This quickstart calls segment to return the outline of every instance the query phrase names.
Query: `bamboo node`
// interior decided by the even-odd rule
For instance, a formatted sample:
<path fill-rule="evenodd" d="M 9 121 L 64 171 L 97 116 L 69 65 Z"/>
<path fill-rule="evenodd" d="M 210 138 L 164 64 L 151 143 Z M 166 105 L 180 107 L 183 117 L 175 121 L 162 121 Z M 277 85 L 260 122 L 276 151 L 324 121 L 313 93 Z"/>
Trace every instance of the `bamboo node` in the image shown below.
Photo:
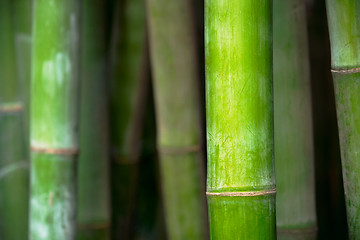
<path fill-rule="evenodd" d="M 12 103 L 6 103 L 0 104 L 0 113 L 7 113 L 18 112 L 23 110 L 23 104 L 19 102 L 14 102 Z"/>
<path fill-rule="evenodd" d="M 77 148 L 49 148 L 39 147 L 31 146 L 31 151 L 34 152 L 47 154 L 64 155 L 77 155 L 79 151 L 78 150 Z"/>
<path fill-rule="evenodd" d="M 239 197 L 245 197 L 260 196 L 265 195 L 276 194 L 276 188 L 272 189 L 271 189 L 259 191 L 255 191 L 237 192 L 206 192 L 206 195 L 209 196 L 222 196 Z"/>
<path fill-rule="evenodd" d="M 331 69 L 331 72 L 334 73 L 347 74 L 356 73 L 360 72 L 360 67 L 356 67 L 358 68 L 342 69 Z"/>
<path fill-rule="evenodd" d="M 199 145 L 193 145 L 195 146 L 183 147 L 159 147 L 159 152 L 163 154 L 176 155 L 183 155 L 189 153 L 197 152 L 201 150 L 201 146 Z"/>

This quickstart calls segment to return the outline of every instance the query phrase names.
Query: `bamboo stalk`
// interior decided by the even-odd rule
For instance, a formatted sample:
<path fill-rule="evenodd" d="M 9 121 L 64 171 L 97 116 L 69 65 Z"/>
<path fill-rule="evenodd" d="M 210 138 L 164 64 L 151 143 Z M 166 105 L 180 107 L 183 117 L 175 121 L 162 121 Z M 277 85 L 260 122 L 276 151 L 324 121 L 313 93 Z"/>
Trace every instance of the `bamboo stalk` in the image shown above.
<path fill-rule="evenodd" d="M 359 173 L 360 169 L 359 160 L 360 132 L 360 110 L 359 106 L 360 96 L 360 55 L 359 51 L 360 47 L 360 40 L 358 37 L 360 34 L 360 2 L 355 0 L 327 0 L 326 2 L 331 48 L 331 54 L 332 58 L 331 62 L 335 93 L 337 116 L 338 123 L 343 175 L 349 235 L 349 239 L 356 239 L 360 238 L 360 198 L 356 190 L 360 181 L 360 177 Z"/>
<path fill-rule="evenodd" d="M 31 52 L 32 32 L 31 34 L 32 12 L 33 0 L 13 0 L 12 3 L 14 6 L 15 17 L 14 20 L 15 37 L 16 55 L 16 63 L 18 78 L 20 82 L 21 88 L 21 98 L 24 103 L 24 112 L 25 128 L 26 132 L 25 137 L 27 146 L 29 145 L 29 129 L 30 89 L 31 67 Z M 30 149 L 26 149 L 26 154 L 29 155 L 28 150 Z"/>
<path fill-rule="evenodd" d="M 204 192 L 201 172 L 200 119 L 199 107 L 198 76 L 195 33 L 191 4 L 189 0 L 180 1 L 174 0 L 147 0 L 147 11 L 149 31 L 151 60 L 152 66 L 158 139 L 157 143 L 159 154 L 163 196 L 165 208 L 165 220 L 167 227 L 167 235 L 169 239 L 203 239 L 207 236 Z"/>
<path fill-rule="evenodd" d="M 0 2 L 0 102 L 0 239 L 22 240 L 27 238 L 28 232 L 28 186 L 29 182 L 28 169 L 28 162 L 25 156 L 25 137 L 23 117 L 23 103 L 20 98 L 20 86 L 17 80 L 14 33 L 13 12 L 11 0 L 4 0 Z"/>
<path fill-rule="evenodd" d="M 316 239 L 316 215 L 315 202 L 314 159 L 310 83 L 309 61 L 307 37 L 305 4 L 304 0 L 274 0 L 274 88 L 275 144 L 275 158 L 277 194 L 276 199 L 276 215 L 278 234 L 278 239 Z"/>
<path fill-rule="evenodd" d="M 133 220 L 135 196 L 138 177 L 138 166 L 141 149 L 140 141 L 142 130 L 144 110 L 144 104 L 149 80 L 148 73 L 148 57 L 146 45 L 145 14 L 145 8 L 142 0 L 133 0 L 119 1 L 115 1 L 115 11 L 112 38 L 111 67 L 110 110 L 111 139 L 112 159 L 112 235 L 114 239 L 131 239 L 133 234 L 131 227 Z"/>
<path fill-rule="evenodd" d="M 79 67 L 79 36 L 80 30 L 79 25 L 80 1 L 68 0 L 35 0 L 34 5 L 32 61 L 31 104 L 31 189 L 30 212 L 30 239 L 39 240 L 44 239 L 75 240 L 76 220 L 76 167 L 78 148 L 78 100 L 79 78 L 78 73 Z"/>
<path fill-rule="evenodd" d="M 103 240 L 110 239 L 110 204 L 108 150 L 107 106 L 106 95 L 106 61 L 107 59 L 105 27 L 105 2 L 102 0 L 83 0 L 82 9 L 81 64 L 81 98 L 80 121 L 80 150 L 78 172 L 78 185 L 77 220 L 78 228 L 77 239 L 82 240 Z"/>
<path fill-rule="evenodd" d="M 210 232 L 211 239 L 276 239 L 275 218 L 275 189 L 273 159 L 273 121 L 272 68 L 272 1 L 268 0 L 255 1 L 251 0 L 234 1 L 226 0 L 205 0 L 205 42 L 207 133 L 208 155 L 208 167 L 207 190 L 209 210 Z"/>

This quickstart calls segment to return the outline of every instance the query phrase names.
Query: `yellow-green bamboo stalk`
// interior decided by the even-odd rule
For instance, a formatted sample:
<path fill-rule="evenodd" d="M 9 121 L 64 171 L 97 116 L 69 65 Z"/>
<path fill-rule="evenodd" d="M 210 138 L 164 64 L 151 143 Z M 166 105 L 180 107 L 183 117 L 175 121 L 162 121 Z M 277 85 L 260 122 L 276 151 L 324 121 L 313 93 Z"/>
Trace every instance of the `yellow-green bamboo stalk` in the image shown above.
<path fill-rule="evenodd" d="M 110 206 L 108 144 L 108 128 L 106 123 L 108 122 L 107 112 L 106 90 L 107 82 L 106 63 L 107 57 L 105 27 L 105 1 L 101 0 L 82 0 L 81 55 L 81 93 L 80 126 L 80 150 L 78 172 L 78 180 L 77 221 L 78 227 L 77 240 L 106 240 L 110 239 Z"/>
<path fill-rule="evenodd" d="M 316 239 L 316 218 L 315 201 L 314 158 L 310 82 L 309 59 L 307 37 L 305 4 L 304 0 L 274 0 L 274 7 L 274 88 L 275 139 L 275 159 L 277 192 L 276 201 L 276 215 L 278 234 L 278 239 Z"/>
<path fill-rule="evenodd" d="M 209 209 L 210 233 L 211 239 L 227 240 L 234 239 L 276 239 L 275 212 L 275 187 L 273 161 L 273 106 L 272 83 L 272 0 L 243 0 L 239 1 L 225 0 L 205 0 L 205 45 L 206 77 L 206 103 L 208 158 L 208 167 L 207 190 Z"/>
<path fill-rule="evenodd" d="M 153 76 L 156 116 L 158 137 L 157 144 L 159 153 L 165 211 L 165 217 L 168 238 L 172 240 L 179 239 L 204 239 L 207 235 L 204 195 L 203 181 L 201 169 L 201 155 L 200 124 L 197 57 L 195 34 L 195 29 L 190 0 L 147 0 L 147 9 L 149 29 L 151 59 Z"/>
<path fill-rule="evenodd" d="M 30 214 L 30 240 L 74 240 L 76 229 L 76 172 L 78 148 L 78 120 L 79 110 L 78 105 L 79 93 L 79 60 L 80 54 L 79 49 L 80 21 L 79 17 L 80 9 L 80 0 L 35 0 L 34 5 L 33 29 L 32 66 L 31 95 L 31 124 L 30 128 L 31 146 L 31 179 Z"/>
<path fill-rule="evenodd" d="M 28 162 L 25 151 L 25 140 L 24 117 L 23 112 L 24 106 L 20 96 L 20 87 L 17 76 L 14 34 L 13 10 L 11 0 L 2 0 L 0 3 L 0 239 L 9 240 L 22 240 L 27 238 L 28 234 L 28 187 L 29 183 L 28 168 Z"/>
<path fill-rule="evenodd" d="M 360 239 L 360 199 L 357 188 L 360 183 L 360 154 L 359 150 L 360 146 L 360 47 L 360 2 L 356 0 L 327 0 L 326 2 L 331 48 L 331 62 L 335 93 L 337 117 L 338 123 L 343 175 L 349 235 L 349 239 Z"/>
<path fill-rule="evenodd" d="M 114 20 L 112 32 L 111 55 L 111 75 L 110 98 L 110 111 L 112 174 L 112 237 L 115 239 L 131 239 L 133 234 L 131 227 L 133 222 L 134 206 L 138 174 L 138 165 L 141 149 L 140 141 L 141 137 L 144 111 L 144 107 L 149 79 L 148 72 L 148 57 L 146 45 L 145 14 L 145 6 L 143 0 L 118 0 L 114 3 L 115 9 Z"/>

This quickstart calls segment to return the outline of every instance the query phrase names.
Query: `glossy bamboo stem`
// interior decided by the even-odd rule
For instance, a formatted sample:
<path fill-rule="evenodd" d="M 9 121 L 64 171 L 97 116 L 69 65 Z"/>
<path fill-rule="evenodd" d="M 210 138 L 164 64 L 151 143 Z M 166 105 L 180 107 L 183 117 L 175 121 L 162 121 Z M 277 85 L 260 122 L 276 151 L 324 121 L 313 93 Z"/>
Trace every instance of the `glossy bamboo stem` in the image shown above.
<path fill-rule="evenodd" d="M 19 240 L 26 239 L 28 234 L 28 193 L 29 187 L 28 162 L 25 152 L 25 140 L 24 117 L 23 113 L 24 105 L 20 97 L 20 86 L 18 82 L 17 75 L 14 34 L 14 25 L 12 11 L 12 2 L 9 0 L 4 0 L 0 2 L 0 98 L 0 239 L 5 239 Z"/>
<path fill-rule="evenodd" d="M 275 127 L 275 159 L 277 192 L 276 199 L 276 215 L 278 234 L 278 239 L 316 239 L 316 221 L 314 167 L 314 155 L 312 121 L 309 61 L 306 22 L 305 2 L 301 0 L 274 0 L 274 52 L 273 56 L 274 62 L 274 105 Z"/>
<path fill-rule="evenodd" d="M 105 2 L 102 0 L 83 0 L 82 3 L 81 68 L 81 98 L 80 121 L 80 150 L 78 172 L 78 196 L 77 221 L 78 227 L 77 240 L 106 240 L 110 239 L 110 203 L 108 147 L 108 116 L 106 94 L 107 81 L 106 64 L 107 57 L 105 27 Z"/>
<path fill-rule="evenodd" d="M 276 239 L 275 214 L 275 189 L 273 159 L 273 106 L 272 83 L 272 1 L 268 0 L 257 1 L 253 0 L 232 1 L 228 0 L 205 0 L 205 41 L 206 89 L 208 172 L 207 185 L 210 228 L 210 238 L 223 240 L 232 239 Z"/>
<path fill-rule="evenodd" d="M 192 12 L 191 1 L 187 0 L 180 1 L 174 0 L 147 0 L 147 11 L 150 41 L 150 47 L 154 89 L 156 116 L 158 137 L 157 144 L 159 152 L 163 194 L 165 209 L 165 217 L 168 239 L 204 239 L 207 235 L 205 225 L 207 221 L 205 213 L 204 194 L 201 161 L 201 156 L 200 124 L 197 57 L 194 22 Z"/>
<path fill-rule="evenodd" d="M 142 0 L 115 1 L 115 10 L 112 37 L 111 64 L 110 112 L 111 135 L 112 173 L 112 235 L 114 239 L 131 239 L 133 234 L 131 227 L 133 223 L 134 205 L 138 174 L 138 165 L 141 149 L 140 141 L 141 137 L 144 111 L 144 107 L 149 79 L 148 68 L 148 58 L 146 44 L 145 15 L 145 6 Z"/>
<path fill-rule="evenodd" d="M 78 150 L 78 116 L 79 112 L 78 103 L 79 76 L 78 75 L 79 67 L 80 4 L 80 0 L 35 0 L 34 5 L 32 61 L 31 102 L 31 189 L 30 212 L 30 230 L 29 239 L 34 240 L 61 240 L 75 240 L 76 220 L 76 166 Z"/>
<path fill-rule="evenodd" d="M 360 109 L 359 105 L 360 97 L 360 41 L 359 37 L 360 33 L 360 2 L 355 0 L 327 0 L 326 2 L 331 48 L 331 60 L 336 102 L 337 117 L 338 123 L 343 175 L 349 235 L 350 239 L 360 239 L 360 198 L 357 192 L 357 187 L 360 182 L 360 177 L 359 173 L 360 169 L 359 161 L 360 157 L 358 150 L 360 146 Z"/>

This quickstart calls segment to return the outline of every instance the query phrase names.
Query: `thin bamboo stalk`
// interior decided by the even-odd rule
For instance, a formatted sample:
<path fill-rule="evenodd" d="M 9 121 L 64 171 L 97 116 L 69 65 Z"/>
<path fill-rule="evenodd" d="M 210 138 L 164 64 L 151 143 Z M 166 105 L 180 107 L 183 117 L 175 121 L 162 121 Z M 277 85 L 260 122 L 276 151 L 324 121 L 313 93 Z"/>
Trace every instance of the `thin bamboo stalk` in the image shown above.
<path fill-rule="evenodd" d="M 23 103 L 20 98 L 20 86 L 17 80 L 15 47 L 13 13 L 12 4 L 10 0 L 4 0 L 0 2 L 0 102 L 0 239 L 22 240 L 27 238 L 28 232 L 28 187 L 29 183 L 28 166 L 28 162 L 25 156 L 25 137 L 23 117 Z"/>
<path fill-rule="evenodd" d="M 201 163 L 202 154 L 201 150 L 200 123 L 197 57 L 195 34 L 195 29 L 190 0 L 147 0 L 147 12 L 149 28 L 151 61 L 152 65 L 156 115 L 158 137 L 157 143 L 160 161 L 160 169 L 162 180 L 162 189 L 165 208 L 165 220 L 167 227 L 167 235 L 169 239 L 203 239 L 207 236 L 205 203 Z"/>
<path fill-rule="evenodd" d="M 30 232 L 29 236 L 31 240 L 51 239 L 71 240 L 75 239 L 76 225 L 76 173 L 78 146 L 78 102 L 79 78 L 78 74 L 79 66 L 79 41 L 80 30 L 79 26 L 80 0 L 35 0 L 34 5 L 32 61 L 31 104 L 31 188 L 30 211 Z"/>
<path fill-rule="evenodd" d="M 278 239 L 316 239 L 316 215 L 315 202 L 314 159 L 310 82 L 309 61 L 307 37 L 305 4 L 304 0 L 274 0 L 274 7 L 274 96 L 275 138 L 275 158 L 277 194 L 276 199 L 276 215 L 278 234 Z"/>
<path fill-rule="evenodd" d="M 359 106 L 360 96 L 360 41 L 359 37 L 360 33 L 360 2 L 356 0 L 327 0 L 326 2 L 331 48 L 331 61 L 336 103 L 337 117 L 338 124 L 344 185 L 348 225 L 349 229 L 349 239 L 360 239 L 360 198 L 357 192 L 357 188 L 360 182 L 359 148 L 360 144 L 360 110 Z"/>
<path fill-rule="evenodd" d="M 112 37 L 111 68 L 110 109 L 111 140 L 112 168 L 112 234 L 114 239 L 131 239 L 133 234 L 131 227 L 133 220 L 135 196 L 138 177 L 138 166 L 141 150 L 140 142 L 142 130 L 144 110 L 144 105 L 149 81 L 148 66 L 148 57 L 146 45 L 145 14 L 145 6 L 142 0 L 119 0 L 115 2 L 115 10 Z"/>
<path fill-rule="evenodd" d="M 222 0 L 205 0 L 205 46 L 206 80 L 207 135 L 208 153 L 208 167 L 207 190 L 209 209 L 210 233 L 211 239 L 276 239 L 275 216 L 275 189 L 273 159 L 273 116 L 272 73 L 272 0 L 244 0 L 240 1 Z"/>
<path fill-rule="evenodd" d="M 82 0 L 82 6 L 81 65 L 81 98 L 80 121 L 80 147 L 81 151 L 79 156 L 78 177 L 77 223 L 78 227 L 77 239 L 82 240 L 103 240 L 110 239 L 110 204 L 108 150 L 108 126 L 106 91 L 106 63 L 107 57 L 105 27 L 105 2 L 102 0 Z"/>
<path fill-rule="evenodd" d="M 24 115 L 25 125 L 26 135 L 25 133 L 26 145 L 28 146 L 29 137 L 29 133 L 30 91 L 31 65 L 31 52 L 32 32 L 31 28 L 32 18 L 32 12 L 33 0 L 13 0 L 12 3 L 14 6 L 14 12 L 15 16 L 14 21 L 15 37 L 17 72 L 21 87 L 21 98 L 24 103 Z M 25 149 L 27 150 L 26 154 L 29 155 L 29 149 Z"/>

